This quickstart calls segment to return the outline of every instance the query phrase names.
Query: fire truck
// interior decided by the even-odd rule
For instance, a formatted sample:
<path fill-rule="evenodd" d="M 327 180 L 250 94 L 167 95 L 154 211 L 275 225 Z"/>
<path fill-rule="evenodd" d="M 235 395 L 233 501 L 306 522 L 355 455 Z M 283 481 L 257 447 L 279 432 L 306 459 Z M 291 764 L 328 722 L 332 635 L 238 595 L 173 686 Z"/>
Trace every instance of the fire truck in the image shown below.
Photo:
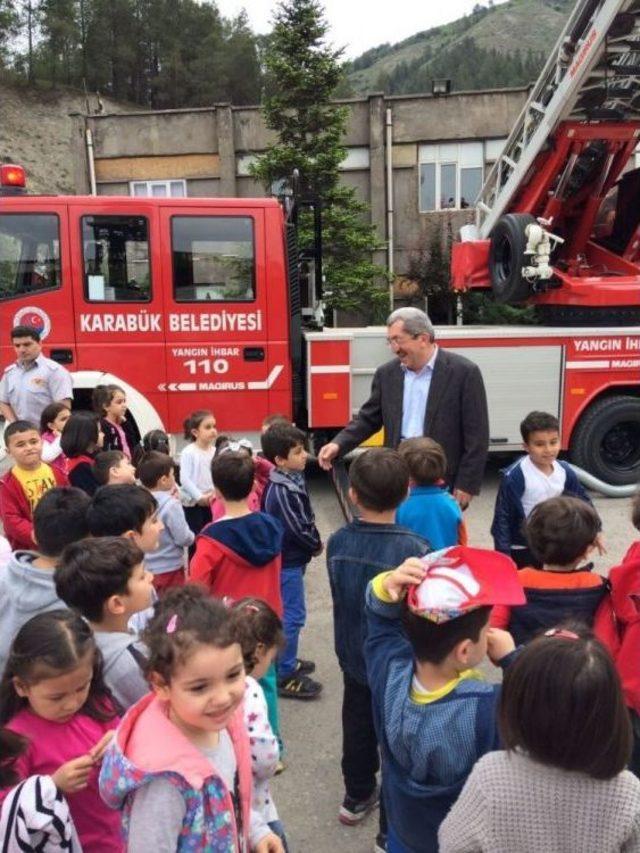
<path fill-rule="evenodd" d="M 130 411 L 142 432 L 158 426 L 179 437 L 184 419 L 194 409 L 211 408 L 222 432 L 255 437 L 266 414 L 284 412 L 323 442 L 348 421 L 367 397 L 374 368 L 389 357 L 385 327 L 319 328 L 303 323 L 294 228 L 282 206 L 274 199 L 235 199 L 30 196 L 24 193 L 24 170 L 7 164 L 0 171 L 0 370 L 14 359 L 9 330 L 20 323 L 40 329 L 45 354 L 66 366 L 73 375 L 75 404 L 89 409 L 91 391 L 99 382 L 114 382 L 126 390 Z M 638 483 L 640 473 L 640 206 L 636 202 L 640 173 L 623 172 L 640 135 L 640 30 L 640 5 L 630 0 L 580 0 L 479 196 L 477 224 L 465 228 L 453 253 L 452 276 L 456 289 L 488 285 L 500 302 L 535 302 L 547 324 L 527 327 L 439 327 L 438 342 L 474 360 L 482 370 L 489 402 L 491 451 L 512 451 L 520 448 L 519 421 L 534 408 L 558 414 L 563 446 L 573 462 L 603 482 L 620 486 Z"/>

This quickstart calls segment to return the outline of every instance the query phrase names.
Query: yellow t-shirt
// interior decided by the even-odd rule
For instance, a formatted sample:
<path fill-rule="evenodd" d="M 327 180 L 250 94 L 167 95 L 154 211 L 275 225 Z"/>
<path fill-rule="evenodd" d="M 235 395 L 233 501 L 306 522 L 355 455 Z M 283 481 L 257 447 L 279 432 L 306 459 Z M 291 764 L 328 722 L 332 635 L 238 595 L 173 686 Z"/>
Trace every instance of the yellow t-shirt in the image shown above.
<path fill-rule="evenodd" d="M 52 468 L 47 464 L 43 462 L 36 469 L 32 470 L 22 469 L 15 465 L 12 469 L 12 473 L 19 482 L 29 503 L 32 514 L 44 492 L 56 486 L 56 479 Z"/>

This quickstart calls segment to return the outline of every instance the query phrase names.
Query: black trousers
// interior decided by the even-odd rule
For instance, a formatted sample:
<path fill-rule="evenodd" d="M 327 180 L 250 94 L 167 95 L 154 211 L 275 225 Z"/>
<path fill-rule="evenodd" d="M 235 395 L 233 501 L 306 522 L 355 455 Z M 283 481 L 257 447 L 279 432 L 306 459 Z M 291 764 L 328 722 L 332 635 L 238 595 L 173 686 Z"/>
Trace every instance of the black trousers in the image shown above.
<path fill-rule="evenodd" d="M 343 672 L 344 688 L 342 710 L 343 744 L 342 757 L 342 772 L 347 796 L 356 800 L 365 800 L 372 794 L 377 783 L 376 775 L 380 767 L 378 744 L 373 718 L 370 687 L 361 684 Z M 380 832 L 386 834 L 386 818 L 381 797 L 380 802 Z"/>

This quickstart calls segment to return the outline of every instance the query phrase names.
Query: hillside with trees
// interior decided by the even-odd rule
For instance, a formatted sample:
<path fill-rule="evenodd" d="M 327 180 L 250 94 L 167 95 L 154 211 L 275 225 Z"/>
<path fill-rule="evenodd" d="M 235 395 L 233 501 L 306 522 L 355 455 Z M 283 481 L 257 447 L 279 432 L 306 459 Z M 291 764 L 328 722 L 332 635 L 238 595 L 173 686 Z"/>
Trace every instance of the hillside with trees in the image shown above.
<path fill-rule="evenodd" d="M 449 78 L 454 90 L 492 89 L 526 84 L 536 79 L 546 58 L 549 48 L 557 38 L 575 0 L 514 0 L 498 5 L 489 0 L 475 5 L 472 13 L 451 23 L 421 32 L 395 45 L 385 44 L 373 48 L 348 64 L 346 80 L 342 90 L 345 94 L 364 94 L 371 91 L 383 91 L 387 94 L 406 94 L 430 91 L 433 78 Z"/>
<path fill-rule="evenodd" d="M 101 94 L 149 108 L 165 108 L 199 106 L 225 101 L 240 105 L 259 103 L 261 95 L 261 73 L 257 38 L 251 30 L 244 12 L 232 20 L 222 18 L 214 2 L 190 0 L 0 0 L 0 69 L 30 83 L 45 83 L 52 87 L 66 86 Z"/>

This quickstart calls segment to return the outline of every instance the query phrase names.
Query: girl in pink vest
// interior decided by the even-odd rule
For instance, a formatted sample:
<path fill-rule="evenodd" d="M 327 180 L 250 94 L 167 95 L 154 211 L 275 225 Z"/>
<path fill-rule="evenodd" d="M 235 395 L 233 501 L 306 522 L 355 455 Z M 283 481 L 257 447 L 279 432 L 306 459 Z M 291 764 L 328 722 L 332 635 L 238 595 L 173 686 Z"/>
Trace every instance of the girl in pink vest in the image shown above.
<path fill-rule="evenodd" d="M 243 718 L 245 677 L 243 658 L 232 614 L 221 602 L 208 598 L 199 587 L 186 586 L 169 590 L 156 606 L 156 612 L 142 636 L 149 650 L 147 673 L 153 692 L 128 710 L 104 759 L 99 785 L 104 801 L 123 812 L 123 826 L 129 851 L 148 850 L 205 851 L 220 853 L 253 850 L 257 853 L 283 853 L 282 843 L 259 814 L 251 810 L 251 762 L 249 740 Z"/>

